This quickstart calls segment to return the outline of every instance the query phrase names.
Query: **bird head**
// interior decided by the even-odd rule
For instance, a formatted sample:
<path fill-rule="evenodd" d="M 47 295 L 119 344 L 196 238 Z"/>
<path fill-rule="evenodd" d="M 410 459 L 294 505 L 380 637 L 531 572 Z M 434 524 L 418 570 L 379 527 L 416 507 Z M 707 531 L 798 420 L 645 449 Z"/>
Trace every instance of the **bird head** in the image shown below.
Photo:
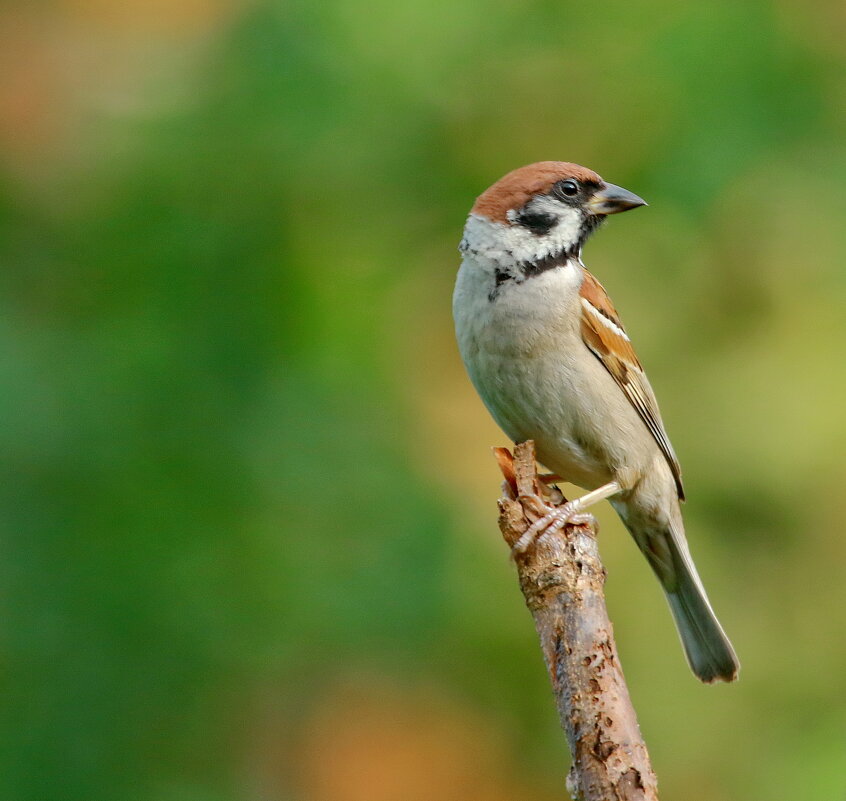
<path fill-rule="evenodd" d="M 594 171 L 573 163 L 544 161 L 518 168 L 501 178 L 478 197 L 471 211 L 461 250 L 519 261 L 535 261 L 542 258 L 578 256 L 586 239 L 608 215 L 647 205 L 644 200 L 630 191 L 605 181 Z"/>

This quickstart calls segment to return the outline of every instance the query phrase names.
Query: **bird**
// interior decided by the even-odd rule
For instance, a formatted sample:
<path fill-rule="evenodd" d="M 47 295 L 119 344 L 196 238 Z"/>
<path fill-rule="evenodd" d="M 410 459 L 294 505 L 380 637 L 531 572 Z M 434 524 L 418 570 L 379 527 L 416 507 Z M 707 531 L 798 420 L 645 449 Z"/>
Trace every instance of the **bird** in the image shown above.
<path fill-rule="evenodd" d="M 568 523 L 586 522 L 585 509 L 607 498 L 646 558 L 664 590 L 692 673 L 705 683 L 735 680 L 740 663 L 710 604 L 687 544 L 680 506 L 685 497 L 680 466 L 665 429 L 653 391 L 631 341 L 604 287 L 585 267 L 581 254 L 586 241 L 609 215 L 648 205 L 637 194 L 605 181 L 593 170 L 570 162 L 541 161 L 511 171 L 478 196 L 467 219 L 459 249 L 462 258 L 453 294 L 453 315 L 460 354 L 475 389 L 498 425 L 515 442 L 534 440 L 538 460 L 556 475 L 588 491 L 537 520 L 514 546 L 515 553 L 526 551 L 536 537 L 552 533 Z"/>

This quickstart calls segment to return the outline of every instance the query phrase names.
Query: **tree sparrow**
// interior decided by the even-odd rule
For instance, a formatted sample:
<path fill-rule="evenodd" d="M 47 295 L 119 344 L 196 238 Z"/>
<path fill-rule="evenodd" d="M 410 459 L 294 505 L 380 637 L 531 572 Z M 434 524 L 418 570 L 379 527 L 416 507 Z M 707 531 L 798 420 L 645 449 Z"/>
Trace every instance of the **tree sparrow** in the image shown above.
<path fill-rule="evenodd" d="M 583 243 L 606 216 L 647 204 L 632 192 L 604 181 L 597 173 L 572 163 L 547 161 L 529 165 L 510 172 L 479 196 L 467 220 L 460 248 L 463 258 L 454 292 L 453 309 L 459 349 L 472 382 L 497 423 L 513 441 L 534 440 L 539 460 L 555 473 L 589 492 L 538 520 L 514 547 L 517 552 L 525 550 L 539 533 L 557 531 L 568 522 L 582 521 L 584 508 L 608 498 L 663 585 L 691 670 L 704 682 L 736 679 L 739 662 L 711 607 L 693 563 L 685 537 L 680 508 L 684 496 L 680 467 L 663 425 L 655 397 L 625 329 L 603 287 L 581 262 Z"/>

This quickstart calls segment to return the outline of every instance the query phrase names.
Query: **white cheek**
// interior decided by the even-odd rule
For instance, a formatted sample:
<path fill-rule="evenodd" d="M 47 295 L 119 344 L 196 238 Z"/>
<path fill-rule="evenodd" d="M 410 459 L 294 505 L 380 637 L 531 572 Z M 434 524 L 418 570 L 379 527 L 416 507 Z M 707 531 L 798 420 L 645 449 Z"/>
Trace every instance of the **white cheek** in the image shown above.
<path fill-rule="evenodd" d="M 532 200 L 529 205 L 532 212 L 542 214 L 550 214 L 558 220 L 556 226 L 540 238 L 523 227 L 513 226 L 513 230 L 522 233 L 526 239 L 534 241 L 536 245 L 540 241 L 548 248 L 548 252 L 557 252 L 563 249 L 568 248 L 577 242 L 579 238 L 583 221 L 583 216 L 580 210 L 568 206 L 548 196 L 539 196 Z M 510 220 L 517 218 L 518 212 L 511 210 L 507 215 Z"/>
<path fill-rule="evenodd" d="M 567 207 L 550 198 L 537 198 L 532 205 L 532 210 L 541 213 L 547 212 L 559 218 L 556 226 L 544 235 L 538 236 L 523 226 L 493 222 L 482 216 L 471 214 L 465 227 L 463 248 L 505 266 L 518 262 L 533 261 L 570 249 L 578 242 L 582 224 L 582 215 L 578 210 Z M 516 218 L 516 212 L 509 211 L 509 219 Z"/>

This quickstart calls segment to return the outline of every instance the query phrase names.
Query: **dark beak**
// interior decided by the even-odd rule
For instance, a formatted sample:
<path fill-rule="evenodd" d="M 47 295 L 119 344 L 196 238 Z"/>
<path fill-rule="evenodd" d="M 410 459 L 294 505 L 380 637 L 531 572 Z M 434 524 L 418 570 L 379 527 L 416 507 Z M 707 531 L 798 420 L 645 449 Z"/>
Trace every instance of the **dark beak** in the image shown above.
<path fill-rule="evenodd" d="M 626 211 L 641 206 L 647 205 L 646 201 L 633 193 L 621 187 L 611 184 L 606 184 L 595 193 L 586 204 L 589 211 L 596 215 L 607 215 Z"/>

